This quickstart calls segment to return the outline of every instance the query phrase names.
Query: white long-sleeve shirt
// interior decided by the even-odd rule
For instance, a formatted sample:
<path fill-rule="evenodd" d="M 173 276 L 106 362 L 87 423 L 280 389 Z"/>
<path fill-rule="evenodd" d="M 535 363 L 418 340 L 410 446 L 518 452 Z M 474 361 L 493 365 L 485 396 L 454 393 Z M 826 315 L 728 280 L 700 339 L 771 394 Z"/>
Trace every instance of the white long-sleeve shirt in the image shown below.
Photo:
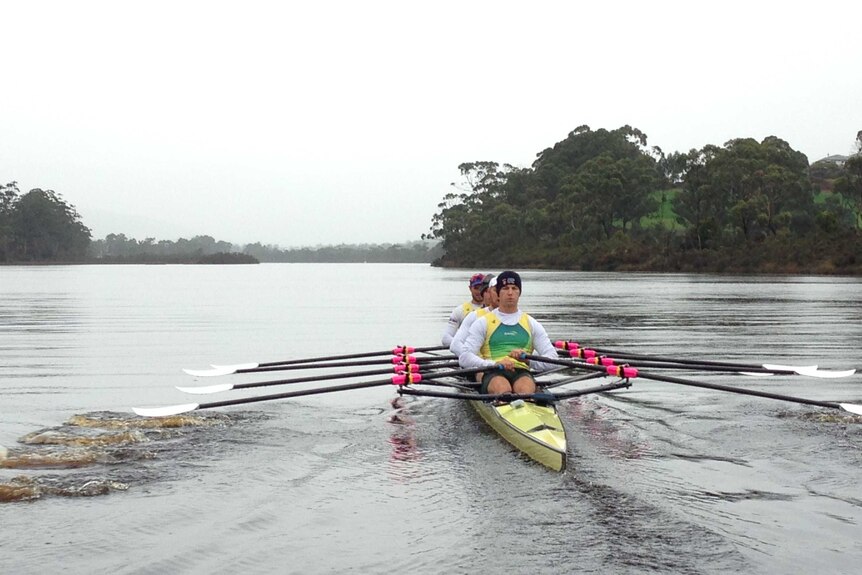
<path fill-rule="evenodd" d="M 460 305 L 454 309 L 449 318 L 441 340 L 443 345 L 449 346 L 463 321 L 467 315 L 480 306 L 471 301 Z M 466 310 L 468 304 L 473 307 Z"/>
<path fill-rule="evenodd" d="M 458 328 L 449 345 L 450 350 L 457 358 L 463 350 L 463 344 L 469 332 L 469 330 L 472 325 L 479 317 L 478 310 L 474 310 L 465 317 Z"/>
<path fill-rule="evenodd" d="M 463 343 L 459 357 L 459 363 L 462 369 L 468 369 L 494 367 L 496 362 L 480 357 L 479 353 L 486 337 L 488 323 L 482 317 L 473 322 Z M 542 325 L 531 316 L 528 316 L 533 346 L 533 350 L 525 350 L 530 353 L 547 357 L 558 357 L 556 349 L 551 341 Z M 504 325 L 513 326 L 518 324 L 523 313 L 519 310 L 513 313 L 503 313 L 498 308 L 492 312 Z M 558 367 L 557 365 L 543 362 L 531 361 L 529 366 L 536 371 L 544 371 Z"/>

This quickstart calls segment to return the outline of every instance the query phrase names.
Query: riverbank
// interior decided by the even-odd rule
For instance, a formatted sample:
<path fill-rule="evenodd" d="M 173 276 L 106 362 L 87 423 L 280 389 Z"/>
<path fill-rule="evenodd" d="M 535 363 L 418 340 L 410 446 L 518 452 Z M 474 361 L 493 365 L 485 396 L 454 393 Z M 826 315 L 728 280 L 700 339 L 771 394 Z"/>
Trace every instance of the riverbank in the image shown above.
<path fill-rule="evenodd" d="M 575 271 L 615 271 L 622 272 L 695 273 L 862 276 L 862 238 L 854 233 L 837 236 L 813 236 L 805 238 L 768 238 L 760 242 L 719 249 L 683 249 L 668 242 L 664 244 L 619 236 L 602 243 L 549 249 L 519 248 L 501 258 L 464 256 L 456 258 L 445 256 L 435 261 L 433 265 L 446 268 L 478 268 L 549 269 Z"/>

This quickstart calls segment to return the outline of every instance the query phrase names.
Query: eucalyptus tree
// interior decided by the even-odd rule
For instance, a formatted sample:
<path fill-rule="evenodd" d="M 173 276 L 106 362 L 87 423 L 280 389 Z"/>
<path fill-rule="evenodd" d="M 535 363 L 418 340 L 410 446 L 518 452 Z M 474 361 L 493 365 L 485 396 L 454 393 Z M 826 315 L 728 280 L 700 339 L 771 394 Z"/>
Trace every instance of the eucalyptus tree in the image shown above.
<path fill-rule="evenodd" d="M 69 205 L 55 191 L 36 188 L 16 199 L 8 215 L 9 229 L 12 259 L 22 261 L 48 261 L 52 260 L 67 261 L 84 259 L 90 243 L 91 231 L 81 222 L 81 218 L 73 206 Z"/>
<path fill-rule="evenodd" d="M 483 161 L 462 163 L 458 166 L 463 182 L 450 184 L 457 192 L 449 192 L 438 205 L 438 212 L 433 216 L 430 232 L 421 237 L 429 239 L 439 239 L 446 253 L 446 257 L 453 261 L 467 263 L 490 252 L 487 242 L 489 231 L 493 226 L 495 207 L 506 202 L 503 191 L 508 173 L 514 169 L 508 165 L 500 166 L 497 162 Z"/>
<path fill-rule="evenodd" d="M 692 245 L 699 250 L 712 247 L 718 236 L 720 214 L 725 210 L 718 194 L 714 191 L 709 171 L 709 163 L 720 150 L 716 146 L 708 145 L 700 150 L 693 149 L 678 159 L 682 165 L 683 180 L 681 189 L 673 201 L 673 208 L 678 222 L 684 226 Z"/>
<path fill-rule="evenodd" d="M 854 211 L 855 217 L 855 227 L 857 231 L 862 230 L 862 151 L 851 157 L 844 163 L 844 172 L 842 176 L 835 181 L 835 191 L 845 198 L 848 208 Z"/>
<path fill-rule="evenodd" d="M 574 243 L 607 239 L 617 232 L 628 233 L 643 216 L 656 208 L 651 196 L 663 179 L 653 154 L 660 155 L 660 150 L 648 150 L 646 135 L 628 125 L 613 131 L 603 130 L 592 131 L 588 126 L 581 126 L 569 133 L 566 139 L 540 152 L 530 168 L 516 168 L 491 162 L 473 162 L 461 164 L 459 170 L 466 185 L 455 186 L 460 193 L 451 192 L 445 196 L 432 220 L 431 231 L 426 237 L 440 239 L 450 264 L 511 258 L 526 259 L 530 253 L 537 258 L 558 248 L 570 248 Z"/>
<path fill-rule="evenodd" d="M 691 226 L 698 248 L 707 247 L 704 239 L 709 238 L 711 246 L 736 243 L 738 239 L 746 241 L 786 232 L 804 232 L 813 225 L 813 191 L 808 174 L 808 162 L 804 154 L 794 150 L 783 140 L 770 136 L 759 142 L 750 138 L 742 138 L 729 141 L 721 148 L 707 146 L 701 151 L 692 150 L 687 156 L 682 191 L 676 198 L 675 209 L 682 222 Z"/>
<path fill-rule="evenodd" d="M 652 196 L 663 181 L 658 163 L 648 148 L 646 135 L 636 129 L 626 126 L 613 131 L 601 130 L 593 132 L 586 126 L 582 126 L 569 134 L 567 139 L 542 152 L 533 164 L 536 178 L 552 191 L 551 195 L 557 207 L 557 213 L 571 237 L 583 240 L 595 240 L 608 239 L 619 231 L 626 233 L 643 217 L 656 209 L 656 203 Z"/>
<path fill-rule="evenodd" d="M 855 216 L 854 221 L 854 227 L 858 233 L 862 228 L 862 130 L 857 132 L 855 141 L 856 153 L 847 160 L 844 165 L 844 174 L 835 182 L 835 191 L 839 193 L 845 198 L 848 208 L 854 211 Z"/>
<path fill-rule="evenodd" d="M 0 261 L 8 261 L 11 257 L 12 231 L 13 233 L 12 216 L 15 204 L 18 199 L 19 193 L 17 182 L 13 181 L 5 185 L 0 185 Z"/>

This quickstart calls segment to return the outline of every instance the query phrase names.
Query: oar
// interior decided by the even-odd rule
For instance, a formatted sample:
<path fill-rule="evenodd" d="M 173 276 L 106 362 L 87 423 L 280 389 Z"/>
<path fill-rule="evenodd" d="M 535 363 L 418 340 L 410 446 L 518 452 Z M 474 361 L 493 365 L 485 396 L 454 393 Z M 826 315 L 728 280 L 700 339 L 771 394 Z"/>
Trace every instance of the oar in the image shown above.
<path fill-rule="evenodd" d="M 819 370 L 817 366 L 802 366 L 771 364 L 751 364 L 719 361 L 699 360 L 656 356 L 631 353 L 625 351 L 593 347 L 582 347 L 577 342 L 558 341 L 554 344 L 560 351 L 570 356 L 587 359 L 600 354 L 607 354 L 612 355 L 618 359 L 635 360 L 640 360 L 696 366 L 698 369 L 707 366 L 719 367 L 741 372 L 746 375 L 768 375 L 793 373 L 808 376 L 822 378 L 838 378 L 849 377 L 855 373 L 856 369 L 837 371 Z"/>
<path fill-rule="evenodd" d="M 586 363 L 597 365 L 606 365 L 625 364 L 633 367 L 644 368 L 649 368 L 672 369 L 676 370 L 724 372 L 736 372 L 737 369 L 709 364 L 685 363 L 686 364 L 655 361 L 627 361 L 629 356 L 616 356 L 612 357 L 602 355 L 598 355 L 582 360 Z M 770 370 L 762 368 L 749 368 L 752 375 L 793 375 L 798 373 L 796 371 L 788 370 Z"/>
<path fill-rule="evenodd" d="M 558 387 L 566 384 L 579 382 L 606 376 L 602 373 L 590 373 L 588 374 L 583 374 L 545 383 L 540 383 L 537 379 L 537 384 L 546 389 L 554 387 Z"/>
<path fill-rule="evenodd" d="M 420 368 L 420 364 L 398 364 L 391 368 L 369 371 L 343 373 L 267 381 L 232 384 L 219 384 L 208 386 L 198 386 L 190 387 L 176 386 L 177 389 L 183 392 L 193 394 L 212 394 L 237 389 L 242 389 L 319 381 L 388 374 L 386 373 L 421 372 L 425 373 L 430 369 L 457 367 L 458 363 L 450 361 L 426 366 Z"/>
<path fill-rule="evenodd" d="M 514 393 L 492 394 L 445 392 L 405 388 L 400 388 L 398 392 L 401 395 L 406 395 L 469 400 L 476 401 L 501 401 L 510 402 L 518 399 L 535 401 L 539 403 L 550 403 L 560 400 L 595 393 L 599 393 L 632 386 L 628 380 L 580 390 L 568 390 L 556 393 L 544 392 L 538 392 L 531 394 L 518 394 Z"/>
<path fill-rule="evenodd" d="M 814 400 L 760 391 L 690 380 L 641 371 L 636 368 L 625 366 L 600 366 L 556 358 L 550 358 L 539 356 L 525 355 L 524 359 L 534 360 L 542 362 L 578 367 L 594 371 L 604 371 L 609 375 L 617 377 L 632 378 L 640 377 L 653 380 L 704 388 L 785 401 L 843 410 L 858 415 L 862 415 L 862 405 Z"/>
<path fill-rule="evenodd" d="M 477 373 L 488 369 L 486 368 L 459 370 L 424 375 L 415 373 L 397 375 L 384 379 L 320 388 L 245 398 L 204 403 L 193 403 L 153 408 L 132 408 L 137 415 L 148 417 L 155 417 L 170 416 L 197 410 L 288 398 L 350 390 L 389 385 L 401 386 L 426 380 Z"/>
<path fill-rule="evenodd" d="M 331 361 L 364 358 L 390 354 L 394 355 L 407 354 L 448 349 L 448 346 L 439 346 L 421 347 L 399 346 L 387 350 L 347 354 L 317 357 L 312 358 L 296 359 L 255 363 L 248 363 L 229 365 L 213 365 L 212 367 L 217 368 L 234 370 L 243 369 L 250 369 L 260 367 L 270 367 L 280 365 L 287 365 L 316 362 L 321 361 Z"/>
<path fill-rule="evenodd" d="M 652 361 L 656 362 L 695 366 L 699 367 L 710 366 L 734 370 L 743 369 L 765 369 L 763 365 L 748 364 L 722 361 L 698 360 L 686 358 L 674 358 L 639 354 L 605 348 L 591 347 L 585 347 L 575 342 L 558 341 L 554 343 L 558 349 L 558 353 L 565 356 L 587 360 L 607 354 L 611 354 L 618 359 Z M 796 367 L 807 370 L 816 369 L 818 366 L 781 366 L 783 371 L 791 371 Z M 776 368 L 780 366 L 772 366 Z"/>
<path fill-rule="evenodd" d="M 223 367 L 206 370 L 199 370 L 183 369 L 186 374 L 198 377 L 209 377 L 236 374 L 259 373 L 277 371 L 336 368 L 376 365 L 407 363 L 429 363 L 452 360 L 455 356 L 441 357 L 416 357 L 412 355 L 396 355 L 389 359 L 353 361 L 334 363 L 309 363 L 285 365 L 277 365 L 266 367 L 259 367 L 235 369 Z"/>

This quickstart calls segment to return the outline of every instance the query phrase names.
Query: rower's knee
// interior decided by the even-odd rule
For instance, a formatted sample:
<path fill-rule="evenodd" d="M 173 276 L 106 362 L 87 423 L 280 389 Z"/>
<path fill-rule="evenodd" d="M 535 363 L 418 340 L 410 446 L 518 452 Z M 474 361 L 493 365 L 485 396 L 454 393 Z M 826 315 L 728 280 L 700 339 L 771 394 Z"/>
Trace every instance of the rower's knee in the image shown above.
<path fill-rule="evenodd" d="M 512 387 L 506 378 L 501 376 L 497 376 L 492 378 L 488 385 L 487 389 L 489 394 L 497 394 L 512 393 Z"/>
<path fill-rule="evenodd" d="M 532 394 L 536 392 L 536 384 L 532 377 L 525 375 L 517 379 L 512 386 L 514 393 L 519 394 Z"/>

